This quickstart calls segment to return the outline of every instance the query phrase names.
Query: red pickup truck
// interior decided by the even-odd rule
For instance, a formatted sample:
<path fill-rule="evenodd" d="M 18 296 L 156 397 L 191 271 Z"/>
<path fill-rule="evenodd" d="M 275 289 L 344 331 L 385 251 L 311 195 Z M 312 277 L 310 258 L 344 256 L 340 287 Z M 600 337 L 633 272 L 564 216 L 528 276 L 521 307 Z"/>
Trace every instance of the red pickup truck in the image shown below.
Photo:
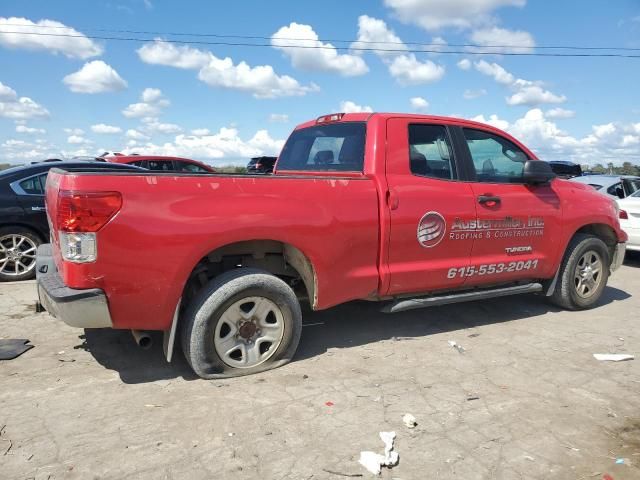
<path fill-rule="evenodd" d="M 298 126 L 286 142 L 272 176 L 139 172 L 79 173 L 53 169 L 46 183 L 46 201 L 53 243 L 38 250 L 38 292 L 43 306 L 53 315 L 75 327 L 130 329 L 140 339 L 140 331 L 163 330 L 167 360 L 171 359 L 175 340 L 180 337 L 184 354 L 195 372 L 203 378 L 219 378 L 253 373 L 284 364 L 293 357 L 302 331 L 300 300 L 306 299 L 316 311 L 356 299 L 379 300 L 387 312 L 537 291 L 565 309 L 585 309 L 595 306 L 611 273 L 622 264 L 627 236 L 619 227 L 617 204 L 586 185 L 555 179 L 549 165 L 508 134 L 484 124 L 452 118 L 399 114 L 330 114 Z"/>

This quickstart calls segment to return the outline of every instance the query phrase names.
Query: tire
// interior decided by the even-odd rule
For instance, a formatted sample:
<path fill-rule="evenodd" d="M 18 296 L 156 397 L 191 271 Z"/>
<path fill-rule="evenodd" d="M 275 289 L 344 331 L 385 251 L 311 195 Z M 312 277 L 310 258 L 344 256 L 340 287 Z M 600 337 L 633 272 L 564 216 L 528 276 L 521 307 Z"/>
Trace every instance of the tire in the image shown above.
<path fill-rule="evenodd" d="M 585 234 L 578 234 L 570 241 L 564 256 L 555 289 L 550 299 L 554 304 L 569 310 L 581 310 L 593 308 L 596 304 L 606 286 L 609 275 L 610 255 L 608 247 L 600 238 Z M 599 261 L 599 272 L 595 275 L 595 268 L 591 269 L 591 282 L 585 268 L 595 260 Z"/>
<path fill-rule="evenodd" d="M 293 290 L 285 282 L 266 271 L 250 268 L 243 268 L 226 272 L 210 281 L 192 301 L 181 320 L 182 346 L 185 357 L 196 374 L 205 379 L 227 378 L 251 374 L 282 366 L 291 360 L 298 346 L 302 328 L 302 316 L 299 303 Z"/>
<path fill-rule="evenodd" d="M 40 238 L 31 231 L 24 228 L 15 226 L 17 227 L 6 227 L 0 228 L 0 281 L 4 282 L 11 281 L 20 281 L 34 278 L 36 273 L 36 254 L 37 248 L 42 242 Z"/>

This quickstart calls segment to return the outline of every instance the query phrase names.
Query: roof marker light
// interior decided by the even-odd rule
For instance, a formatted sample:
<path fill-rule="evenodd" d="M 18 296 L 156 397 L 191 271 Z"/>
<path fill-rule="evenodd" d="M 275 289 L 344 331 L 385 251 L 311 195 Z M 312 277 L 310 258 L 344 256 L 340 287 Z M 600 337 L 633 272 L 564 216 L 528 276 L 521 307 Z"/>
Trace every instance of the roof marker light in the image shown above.
<path fill-rule="evenodd" d="M 318 117 L 316 121 L 317 124 L 321 124 L 340 121 L 344 115 L 344 113 L 334 113 L 336 114 L 331 114 Z"/>

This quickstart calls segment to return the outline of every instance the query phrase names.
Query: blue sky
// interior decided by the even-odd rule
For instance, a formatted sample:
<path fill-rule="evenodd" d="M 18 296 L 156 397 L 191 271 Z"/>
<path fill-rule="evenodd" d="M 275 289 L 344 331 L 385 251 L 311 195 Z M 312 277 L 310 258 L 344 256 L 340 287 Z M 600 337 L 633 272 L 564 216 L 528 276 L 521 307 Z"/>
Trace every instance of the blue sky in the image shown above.
<path fill-rule="evenodd" d="M 535 2 L 523 0 L 364 0 L 310 2 L 113 0 L 98 2 L 74 1 L 3 1 L 0 19 L 0 162 L 22 163 L 51 156 L 93 155 L 106 150 L 187 156 L 219 165 L 245 162 L 248 156 L 276 153 L 294 125 L 326 113 L 348 110 L 418 112 L 478 119 L 510 131 L 546 159 L 569 159 L 582 163 L 640 161 L 640 58 L 561 58 L 472 54 L 450 44 L 511 45 L 505 52 L 542 52 L 541 46 L 558 45 L 638 48 L 625 53 L 640 55 L 640 3 L 634 0 L 602 1 L 567 2 Z M 463 51 L 459 54 L 331 50 L 330 45 L 407 50 L 406 42 L 434 43 L 436 49 Z M 166 39 L 263 43 L 266 47 L 172 44 Z M 261 36 L 264 40 L 252 40 L 170 36 L 168 32 Z M 347 40 L 320 44 L 324 49 L 276 48 L 280 45 L 319 45 L 316 39 Z M 145 42 L 90 39 L 82 35 L 148 38 Z M 10 34 L 5 32 L 70 33 L 75 38 Z M 162 35 L 116 33 L 115 29 L 166 33 Z M 349 43 L 356 40 L 387 43 Z"/>

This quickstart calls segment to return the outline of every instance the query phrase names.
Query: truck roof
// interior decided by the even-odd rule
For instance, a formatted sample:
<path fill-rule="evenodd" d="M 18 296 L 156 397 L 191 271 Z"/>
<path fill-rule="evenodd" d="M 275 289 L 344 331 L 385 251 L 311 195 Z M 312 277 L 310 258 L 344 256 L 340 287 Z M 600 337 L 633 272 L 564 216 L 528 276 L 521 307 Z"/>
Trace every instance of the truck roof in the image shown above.
<path fill-rule="evenodd" d="M 506 132 L 489 124 L 461 118 L 449 116 L 442 116 L 408 113 L 380 112 L 364 112 L 360 113 L 334 113 L 326 114 L 296 126 L 293 131 L 321 124 L 349 122 L 368 122 L 374 118 L 383 120 L 393 118 L 404 118 L 459 126 L 464 127 L 480 128 L 488 131 L 492 131 L 498 134 L 506 137 L 526 152 L 533 158 L 538 159 L 538 157 L 527 147 L 518 140 Z M 317 122 L 320 118 L 333 116 L 334 115 L 340 115 L 339 120 L 332 120 L 321 123 Z"/>

